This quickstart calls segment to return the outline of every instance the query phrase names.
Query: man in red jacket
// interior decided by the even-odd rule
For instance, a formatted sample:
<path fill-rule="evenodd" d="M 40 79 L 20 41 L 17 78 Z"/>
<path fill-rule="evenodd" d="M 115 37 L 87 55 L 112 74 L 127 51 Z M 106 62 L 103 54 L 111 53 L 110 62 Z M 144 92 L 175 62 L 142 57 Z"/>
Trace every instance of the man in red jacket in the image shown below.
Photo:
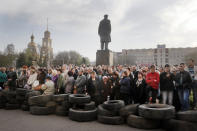
<path fill-rule="evenodd" d="M 159 86 L 160 78 L 159 77 L 159 73 L 155 72 L 155 65 L 151 65 L 150 69 L 150 73 L 147 74 L 146 78 L 146 82 L 150 88 L 150 90 L 152 93 L 151 92 L 152 99 L 152 103 L 156 103 L 156 100 Z"/>

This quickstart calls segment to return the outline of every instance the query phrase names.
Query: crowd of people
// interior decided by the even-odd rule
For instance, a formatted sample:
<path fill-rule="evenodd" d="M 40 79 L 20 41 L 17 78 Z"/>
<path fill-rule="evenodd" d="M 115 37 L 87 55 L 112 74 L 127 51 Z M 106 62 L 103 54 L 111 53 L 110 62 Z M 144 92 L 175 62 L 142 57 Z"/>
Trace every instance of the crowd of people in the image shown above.
<path fill-rule="evenodd" d="M 20 69 L 15 70 L 15 68 L 11 67 L 7 70 L 4 66 L 0 68 L 0 90 L 14 90 L 17 88 L 25 88 L 31 90 L 35 90 L 39 91 L 44 95 L 62 94 L 66 93 L 71 94 L 87 94 L 91 96 L 92 101 L 95 101 L 96 105 L 98 105 L 109 99 L 114 100 L 123 100 L 126 105 L 136 103 L 144 104 L 145 103 L 161 103 L 165 104 L 174 105 L 177 110 L 185 111 L 191 109 L 197 109 L 197 68 L 194 64 L 194 60 L 191 59 L 188 64 L 181 63 L 180 65 L 175 65 L 171 66 L 167 64 L 163 68 L 159 66 L 159 68 L 154 65 L 149 66 L 130 66 L 126 65 L 108 66 L 93 66 L 83 65 L 79 66 L 71 65 L 66 65 L 55 67 L 49 69 L 45 68 L 40 68 L 30 67 L 24 66 Z"/>

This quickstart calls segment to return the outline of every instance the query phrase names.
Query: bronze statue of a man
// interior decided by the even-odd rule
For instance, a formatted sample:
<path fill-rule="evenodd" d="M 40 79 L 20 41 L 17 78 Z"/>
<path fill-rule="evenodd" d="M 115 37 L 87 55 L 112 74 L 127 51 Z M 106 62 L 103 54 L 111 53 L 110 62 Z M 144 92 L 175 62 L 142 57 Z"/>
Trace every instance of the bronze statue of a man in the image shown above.
<path fill-rule="evenodd" d="M 104 15 L 104 19 L 100 21 L 99 27 L 98 29 L 98 33 L 100 37 L 101 46 L 101 50 L 104 50 L 104 43 L 105 45 L 105 50 L 108 50 L 108 43 L 111 42 L 111 35 L 110 37 L 111 31 L 111 24 L 109 18 L 108 20 L 108 15 Z"/>

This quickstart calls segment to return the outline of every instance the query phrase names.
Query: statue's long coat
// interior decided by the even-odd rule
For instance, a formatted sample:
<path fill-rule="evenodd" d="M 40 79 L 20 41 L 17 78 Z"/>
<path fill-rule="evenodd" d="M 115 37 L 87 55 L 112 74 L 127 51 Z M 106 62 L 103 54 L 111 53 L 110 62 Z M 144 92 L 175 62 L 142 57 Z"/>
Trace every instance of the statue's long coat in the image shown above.
<path fill-rule="evenodd" d="M 101 42 L 111 42 L 111 35 L 110 37 L 111 31 L 111 25 L 110 20 L 106 19 L 104 19 L 101 21 L 100 22 L 98 30 L 98 33 L 100 37 Z"/>

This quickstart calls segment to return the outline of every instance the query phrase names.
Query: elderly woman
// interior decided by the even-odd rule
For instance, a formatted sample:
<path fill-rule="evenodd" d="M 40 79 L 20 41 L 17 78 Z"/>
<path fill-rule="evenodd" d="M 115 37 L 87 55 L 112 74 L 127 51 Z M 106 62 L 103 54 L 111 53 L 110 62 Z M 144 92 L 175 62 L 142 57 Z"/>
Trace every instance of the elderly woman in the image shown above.
<path fill-rule="evenodd" d="M 108 100 L 106 99 L 111 96 L 112 92 L 111 83 L 110 85 L 109 78 L 107 76 L 103 76 L 103 80 L 101 84 L 101 85 L 103 89 L 102 93 L 103 91 L 103 95 L 104 101 Z"/>
<path fill-rule="evenodd" d="M 31 89 L 33 84 L 34 84 L 35 81 L 37 81 L 37 74 L 35 68 L 31 68 L 30 73 L 30 75 L 28 79 L 27 83 L 24 88 Z"/>
<path fill-rule="evenodd" d="M 73 92 L 74 84 L 75 81 L 73 76 L 73 72 L 72 71 L 68 71 L 68 76 L 65 82 L 65 93 L 71 94 Z"/>
<path fill-rule="evenodd" d="M 58 75 L 57 70 L 53 70 L 52 73 L 52 81 L 53 81 L 55 85 L 55 89 L 57 89 L 57 87 Z"/>

